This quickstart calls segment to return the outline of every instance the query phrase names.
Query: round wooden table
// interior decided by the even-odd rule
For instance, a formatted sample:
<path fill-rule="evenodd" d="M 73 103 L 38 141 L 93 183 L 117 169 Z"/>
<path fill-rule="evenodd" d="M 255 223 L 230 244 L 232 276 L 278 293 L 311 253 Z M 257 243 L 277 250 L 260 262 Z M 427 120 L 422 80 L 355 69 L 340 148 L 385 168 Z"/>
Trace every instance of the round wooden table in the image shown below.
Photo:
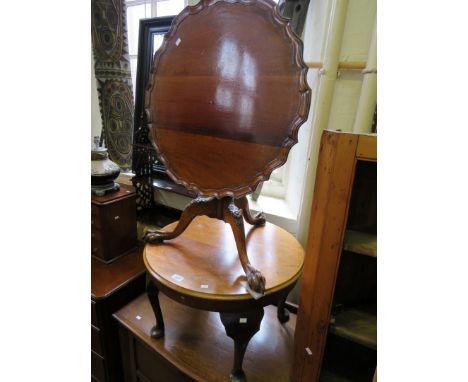
<path fill-rule="evenodd" d="M 220 312 L 220 317 L 228 336 L 234 340 L 234 364 L 230 375 L 231 381 L 245 381 L 246 377 L 242 369 L 242 362 L 249 341 L 260 328 L 264 306 L 278 303 L 278 319 L 282 322 L 288 321 L 288 314 L 284 306 L 287 295 L 294 286 L 301 273 L 304 260 L 304 251 L 299 242 L 288 232 L 268 222 L 262 228 L 246 224 L 246 243 L 252 264 L 264 273 L 266 280 L 265 295 L 253 295 L 247 291 L 247 281 L 239 260 L 236 244 L 229 225 L 220 220 L 200 216 L 195 218 L 183 233 L 171 241 L 159 244 L 147 244 L 144 251 L 144 261 L 149 274 L 147 292 L 156 317 L 156 324 L 151 331 L 151 337 L 159 338 L 164 335 L 164 323 L 158 297 L 159 290 L 177 302 L 199 309 Z M 173 230 L 176 222 L 165 227 L 163 231 Z"/>

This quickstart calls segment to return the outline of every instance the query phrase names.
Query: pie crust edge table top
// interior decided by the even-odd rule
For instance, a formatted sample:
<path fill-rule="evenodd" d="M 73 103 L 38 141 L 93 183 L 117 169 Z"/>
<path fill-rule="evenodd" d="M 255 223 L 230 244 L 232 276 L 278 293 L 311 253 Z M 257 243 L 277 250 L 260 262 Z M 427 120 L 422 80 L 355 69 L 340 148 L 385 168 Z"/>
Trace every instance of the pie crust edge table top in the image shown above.
<path fill-rule="evenodd" d="M 253 298 L 241 283 L 246 280 L 239 258 L 235 242 L 229 225 L 222 221 L 204 216 L 196 217 L 182 235 L 170 241 L 159 244 L 147 244 L 144 251 L 144 261 L 147 269 L 153 278 L 168 288 L 183 295 L 190 296 L 205 300 L 234 301 L 249 300 Z M 257 227 L 246 224 L 246 235 L 247 247 L 252 265 L 261 269 L 266 279 L 265 296 L 284 289 L 295 282 L 301 274 L 304 260 L 304 251 L 301 245 L 293 235 L 281 228 L 270 223 L 266 223 L 265 227 Z M 177 221 L 163 228 L 163 231 L 172 230 L 177 223 Z"/>
<path fill-rule="evenodd" d="M 175 19 L 161 46 L 155 54 L 145 98 L 145 109 L 152 142 L 173 181 L 204 196 L 240 197 L 254 191 L 259 183 L 268 179 L 272 171 L 285 163 L 290 149 L 297 141 L 299 127 L 307 120 L 310 106 L 311 91 L 307 83 L 307 68 L 303 59 L 303 42 L 290 28 L 289 19 L 283 17 L 275 3 L 270 0 L 202 0 L 197 5 L 186 7 Z"/>

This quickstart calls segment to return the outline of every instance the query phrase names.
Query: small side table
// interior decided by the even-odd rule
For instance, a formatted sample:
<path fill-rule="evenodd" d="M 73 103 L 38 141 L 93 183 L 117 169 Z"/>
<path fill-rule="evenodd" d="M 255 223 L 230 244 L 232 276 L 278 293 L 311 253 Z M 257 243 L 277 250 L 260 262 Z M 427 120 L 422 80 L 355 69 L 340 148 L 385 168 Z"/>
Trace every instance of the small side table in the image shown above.
<path fill-rule="evenodd" d="M 245 290 L 246 278 L 240 263 L 235 242 L 230 227 L 222 221 L 202 216 L 194 219 L 187 229 L 178 237 L 163 244 L 146 244 L 143 257 L 148 273 L 147 293 L 156 318 L 156 324 L 151 330 L 151 337 L 156 338 L 164 337 L 164 322 L 158 296 L 159 291 L 182 304 L 195 308 L 219 313 L 227 335 L 234 340 L 234 359 L 230 377 L 231 381 L 245 381 L 246 377 L 242 367 L 244 355 L 250 340 L 259 330 L 264 313 L 264 306 L 278 303 L 277 317 L 282 322 L 288 321 L 288 314 L 284 307 L 284 303 L 289 292 L 294 286 L 301 273 L 304 259 L 304 251 L 300 244 L 290 233 L 268 222 L 264 227 L 246 226 L 246 243 L 252 265 L 262 270 L 266 280 L 265 294 L 256 300 Z M 163 230 L 173 230 L 177 222 L 166 226 Z"/>

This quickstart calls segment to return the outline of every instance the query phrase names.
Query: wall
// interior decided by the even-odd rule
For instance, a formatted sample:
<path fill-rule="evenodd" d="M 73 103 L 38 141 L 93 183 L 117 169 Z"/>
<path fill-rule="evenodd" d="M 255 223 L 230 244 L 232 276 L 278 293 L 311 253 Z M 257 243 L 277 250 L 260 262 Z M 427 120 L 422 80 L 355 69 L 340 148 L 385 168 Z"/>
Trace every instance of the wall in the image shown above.
<path fill-rule="evenodd" d="M 360 71 L 347 71 L 341 70 L 335 82 L 330 110 L 326 123 L 310 127 L 311 131 L 308 142 L 308 157 L 303 176 L 306 180 L 301 198 L 301 208 L 297 235 L 298 239 L 305 247 L 307 240 L 315 179 L 315 175 L 321 136 L 323 129 L 352 131 L 361 89 L 363 77 Z M 376 0 L 348 0 L 347 4 L 346 19 L 339 57 L 339 61 L 366 61 L 376 15 Z M 314 30 L 319 29 L 311 27 L 305 33 L 304 38 L 306 49 L 306 61 L 323 61 L 324 47 L 326 36 L 322 40 L 321 52 L 319 57 L 316 44 Z M 313 119 L 313 115 L 321 105 L 321 101 L 314 96 L 314 90 L 317 90 L 321 80 L 318 70 L 313 70 L 314 82 L 308 82 L 313 85 L 312 103 L 309 120 Z M 327 19 L 329 19 L 334 0 L 322 0 L 322 9 L 327 8 Z M 311 25 L 315 25 L 311 16 Z"/>

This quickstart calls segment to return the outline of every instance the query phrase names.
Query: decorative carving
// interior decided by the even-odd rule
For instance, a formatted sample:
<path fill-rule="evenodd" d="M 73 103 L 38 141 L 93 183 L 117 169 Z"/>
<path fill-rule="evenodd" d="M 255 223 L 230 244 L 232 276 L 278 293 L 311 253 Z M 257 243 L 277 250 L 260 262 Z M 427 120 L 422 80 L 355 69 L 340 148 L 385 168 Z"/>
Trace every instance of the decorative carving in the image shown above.
<path fill-rule="evenodd" d="M 236 201 L 235 202 L 236 206 L 242 209 L 243 216 L 247 222 L 248 223 L 252 225 L 258 226 L 262 226 L 265 225 L 266 220 L 265 215 L 261 211 L 254 215 L 252 215 L 251 211 L 249 208 L 249 206 L 247 198 L 245 196 L 234 200 Z"/>
<path fill-rule="evenodd" d="M 241 264 L 246 275 L 248 284 L 251 289 L 258 293 L 263 294 L 265 289 L 266 280 L 259 270 L 255 269 L 250 263 L 246 248 L 245 235 L 242 210 L 235 205 L 235 201 L 231 198 L 226 197 L 221 199 L 210 197 L 205 198 L 199 197 L 188 204 L 184 210 L 178 223 L 175 229 L 169 232 L 154 230 L 147 230 L 142 238 L 148 243 L 160 243 L 166 240 L 174 239 L 182 233 L 195 217 L 203 215 L 225 221 L 230 225 L 233 232 Z M 255 225 L 262 225 L 261 221 Z"/>
<path fill-rule="evenodd" d="M 133 108 L 132 82 L 131 78 L 127 39 L 125 4 L 124 0 L 93 0 L 91 4 L 92 8 L 92 38 L 94 58 L 94 69 L 97 85 L 103 130 L 101 137 L 101 144 L 103 137 L 111 159 L 123 169 L 130 169 L 132 158 Z"/>

